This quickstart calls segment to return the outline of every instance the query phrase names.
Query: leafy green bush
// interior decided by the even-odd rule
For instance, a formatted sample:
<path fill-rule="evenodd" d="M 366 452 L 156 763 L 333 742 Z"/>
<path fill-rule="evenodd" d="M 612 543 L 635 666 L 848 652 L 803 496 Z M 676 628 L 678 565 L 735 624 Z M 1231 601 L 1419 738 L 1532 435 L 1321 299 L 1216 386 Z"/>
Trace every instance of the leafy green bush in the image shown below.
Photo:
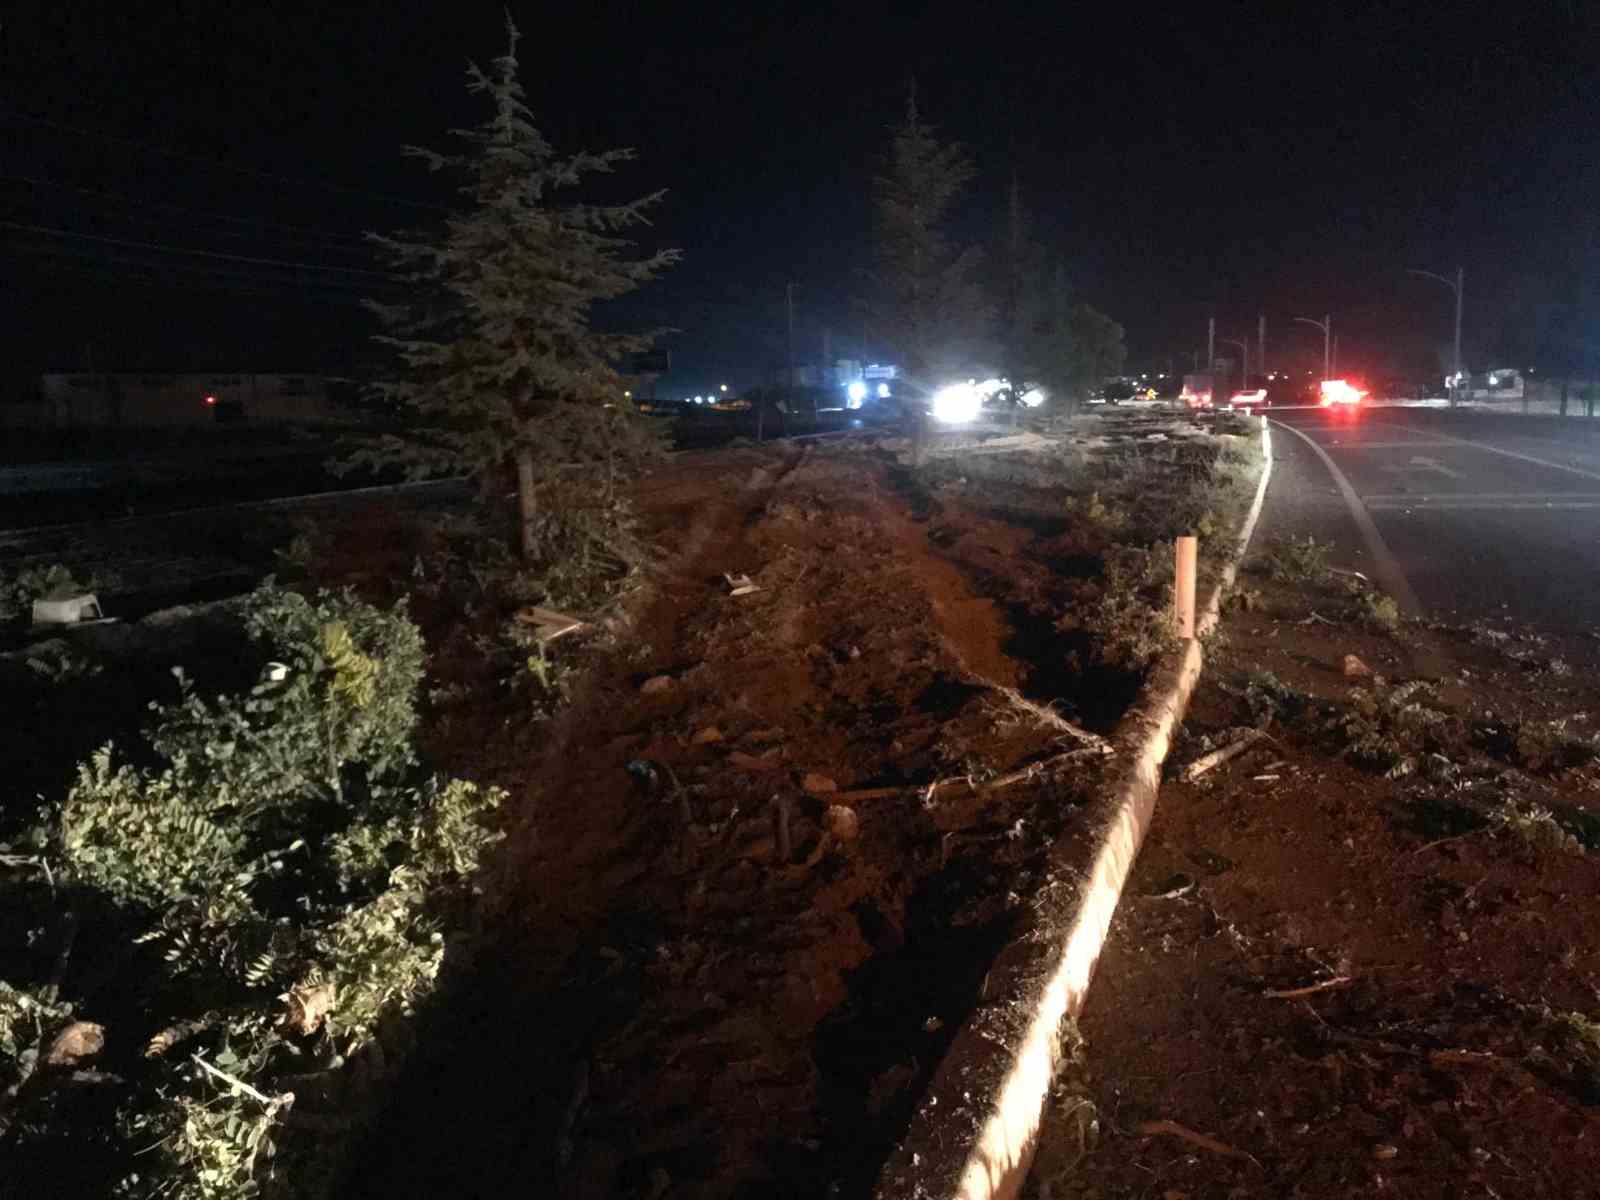
<path fill-rule="evenodd" d="M 1288 583 L 1325 583 L 1330 576 L 1329 546 L 1308 535 L 1304 538 L 1279 538 L 1265 560 L 1269 576 L 1275 580 Z"/>
<path fill-rule="evenodd" d="M 59 1004 L 33 979 L 0 984 L 0 1080 L 27 1080 L 52 1035 L 75 1012 L 94 1014 L 123 1043 L 148 1047 L 134 1069 L 99 1082 L 117 1093 L 115 1128 L 93 1130 L 109 1147 L 109 1171 L 121 1196 L 238 1200 L 260 1193 L 294 1101 L 286 1075 L 312 1079 L 365 1050 L 387 1016 L 408 1011 L 433 987 L 444 953 L 443 925 L 496 836 L 483 821 L 500 793 L 418 773 L 410 740 L 425 648 L 402 603 L 384 612 L 344 592 L 309 598 L 268 585 L 248 599 L 243 618 L 264 659 L 255 685 L 244 694 L 203 697 L 180 673 L 180 700 L 154 709 L 148 738 L 154 765 L 120 762 L 109 745 L 81 766 L 74 786 L 30 839 L 70 919 L 92 914 L 100 943 L 114 948 L 112 978 L 92 963 L 64 973 Z M 22 1162 L 45 1162 L 84 1135 L 50 1087 L 12 1093 L 29 1109 L 17 1126 Z M 312 1170 L 277 1180 L 288 1193 L 305 1195 L 329 1173 Z M 72 940 L 45 958 L 69 963 Z"/>

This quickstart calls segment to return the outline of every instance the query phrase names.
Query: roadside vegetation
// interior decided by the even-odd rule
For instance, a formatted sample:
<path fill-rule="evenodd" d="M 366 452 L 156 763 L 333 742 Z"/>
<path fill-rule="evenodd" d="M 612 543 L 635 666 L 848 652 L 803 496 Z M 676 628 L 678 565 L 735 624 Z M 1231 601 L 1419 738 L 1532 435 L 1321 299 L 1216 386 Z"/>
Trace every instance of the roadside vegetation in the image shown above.
<path fill-rule="evenodd" d="M 403 604 L 384 612 L 346 593 L 300 594 L 267 585 L 239 609 L 257 664 L 256 684 L 243 694 L 202 695 L 175 667 L 175 699 L 153 701 L 144 736 L 135 745 L 108 744 L 80 766 L 68 794 L 20 822 L 8 812 L 0 891 L 11 930 L 0 980 L 0 1137 L 12 1179 L 27 1178 L 34 1194 L 244 1198 L 269 1185 L 311 1196 L 333 1167 L 319 1137 L 354 1126 L 376 1101 L 405 1040 L 390 1027 L 431 991 L 444 953 L 444 939 L 493 833 L 484 819 L 501 799 L 498 792 L 426 772 L 411 745 L 425 650 Z"/>

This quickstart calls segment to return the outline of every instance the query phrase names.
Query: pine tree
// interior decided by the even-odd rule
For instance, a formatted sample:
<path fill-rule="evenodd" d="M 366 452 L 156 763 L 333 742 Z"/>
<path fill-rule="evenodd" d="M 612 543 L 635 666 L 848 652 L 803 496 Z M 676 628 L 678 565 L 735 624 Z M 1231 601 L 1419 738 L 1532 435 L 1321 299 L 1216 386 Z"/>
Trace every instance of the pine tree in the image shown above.
<path fill-rule="evenodd" d="M 920 116 L 913 85 L 904 122 L 892 130 L 892 140 L 884 171 L 873 182 L 877 215 L 877 245 L 868 306 L 878 336 L 894 350 L 903 369 L 914 378 L 926 378 L 938 368 L 957 364 L 976 352 L 989 323 L 990 309 L 976 278 L 982 252 L 954 245 L 945 230 L 953 205 L 976 170 L 963 146 L 941 143 Z"/>
<path fill-rule="evenodd" d="M 440 230 L 371 237 L 410 286 L 411 299 L 397 305 L 370 304 L 385 327 L 378 340 L 395 352 L 400 370 L 376 389 L 408 427 L 356 454 L 354 465 L 402 466 L 413 479 L 445 471 L 466 473 L 491 505 L 516 482 L 520 552 L 527 563 L 549 557 L 580 523 L 590 536 L 602 537 L 619 477 L 649 457 L 658 439 L 623 397 L 628 381 L 618 367 L 627 356 L 647 349 L 662 332 L 604 333 L 593 324 L 595 305 L 633 292 L 680 258 L 677 250 L 630 258 L 628 232 L 644 225 L 663 191 L 617 206 L 565 200 L 562 193 L 635 157 L 631 149 L 558 155 L 536 127 L 518 79 L 517 29 L 507 16 L 508 49 L 486 71 L 469 64 L 469 92 L 488 99 L 494 112 L 477 128 L 455 131 L 465 148 L 451 155 L 411 146 L 404 152 L 461 179 L 462 208 Z"/>

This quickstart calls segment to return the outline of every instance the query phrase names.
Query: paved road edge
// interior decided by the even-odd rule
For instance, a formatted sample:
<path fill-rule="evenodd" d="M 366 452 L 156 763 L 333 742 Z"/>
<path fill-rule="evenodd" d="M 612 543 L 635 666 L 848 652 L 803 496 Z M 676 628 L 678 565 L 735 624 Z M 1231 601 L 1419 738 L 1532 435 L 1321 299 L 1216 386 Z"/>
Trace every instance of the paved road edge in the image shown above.
<path fill-rule="evenodd" d="M 1087 839 L 1062 844 L 1052 854 L 1053 879 L 1068 870 L 1081 877 L 1059 904 L 1047 893 L 1039 901 L 1051 910 L 1000 953 L 984 987 L 984 1002 L 956 1037 L 917 1108 L 908 1133 L 884 1166 L 875 1193 L 877 1200 L 1013 1200 L 1030 1171 L 1045 1103 L 1063 1055 L 1063 1025 L 1078 1016 L 1119 900 L 1151 821 L 1163 765 L 1203 667 L 1202 640 L 1216 628 L 1224 595 L 1233 582 L 1258 522 L 1272 474 L 1271 432 L 1262 417 L 1263 464 L 1256 491 L 1238 539 L 1198 622 L 1199 635 L 1161 661 L 1115 735 L 1120 765 L 1112 787 L 1100 802 Z M 990 983 L 998 984 L 997 999 L 989 999 Z"/>

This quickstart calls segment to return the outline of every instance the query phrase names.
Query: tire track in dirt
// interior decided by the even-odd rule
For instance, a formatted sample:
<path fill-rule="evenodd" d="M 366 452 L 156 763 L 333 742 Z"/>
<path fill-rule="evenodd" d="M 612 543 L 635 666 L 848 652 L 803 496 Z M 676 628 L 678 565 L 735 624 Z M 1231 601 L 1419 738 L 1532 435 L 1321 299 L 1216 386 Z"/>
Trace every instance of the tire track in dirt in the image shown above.
<path fill-rule="evenodd" d="M 1024 678 L 996 578 L 981 587 L 929 537 L 936 513 L 906 492 L 888 461 L 868 453 L 789 448 L 740 460 L 741 483 L 667 480 L 650 501 L 652 517 L 678 547 L 650 593 L 587 674 L 531 761 L 512 762 L 498 733 L 485 738 L 524 809 L 504 864 L 505 927 L 440 1017 L 439 1047 L 415 1066 L 362 1171 L 360 1195 L 500 1195 L 511 1189 L 574 1197 L 646 1195 L 665 1179 L 682 1196 L 813 1195 L 867 1181 L 978 989 L 1028 876 L 1073 810 L 1058 787 L 1027 788 L 994 800 L 969 792 L 926 806 L 912 788 L 939 778 L 988 776 L 1055 754 L 1059 732 L 997 693 Z M 821 841 L 828 786 L 890 791 L 853 804 L 861 834 L 846 847 Z M 683 789 L 678 799 L 646 795 L 622 766 L 641 759 L 663 764 Z M 768 806 L 779 795 L 792 807 L 793 858 L 777 858 Z M 751 573 L 762 592 L 730 598 L 721 572 Z M 1002 537 L 1002 524 L 962 514 L 967 535 Z M 659 691 L 640 691 L 656 675 L 673 680 Z"/>

